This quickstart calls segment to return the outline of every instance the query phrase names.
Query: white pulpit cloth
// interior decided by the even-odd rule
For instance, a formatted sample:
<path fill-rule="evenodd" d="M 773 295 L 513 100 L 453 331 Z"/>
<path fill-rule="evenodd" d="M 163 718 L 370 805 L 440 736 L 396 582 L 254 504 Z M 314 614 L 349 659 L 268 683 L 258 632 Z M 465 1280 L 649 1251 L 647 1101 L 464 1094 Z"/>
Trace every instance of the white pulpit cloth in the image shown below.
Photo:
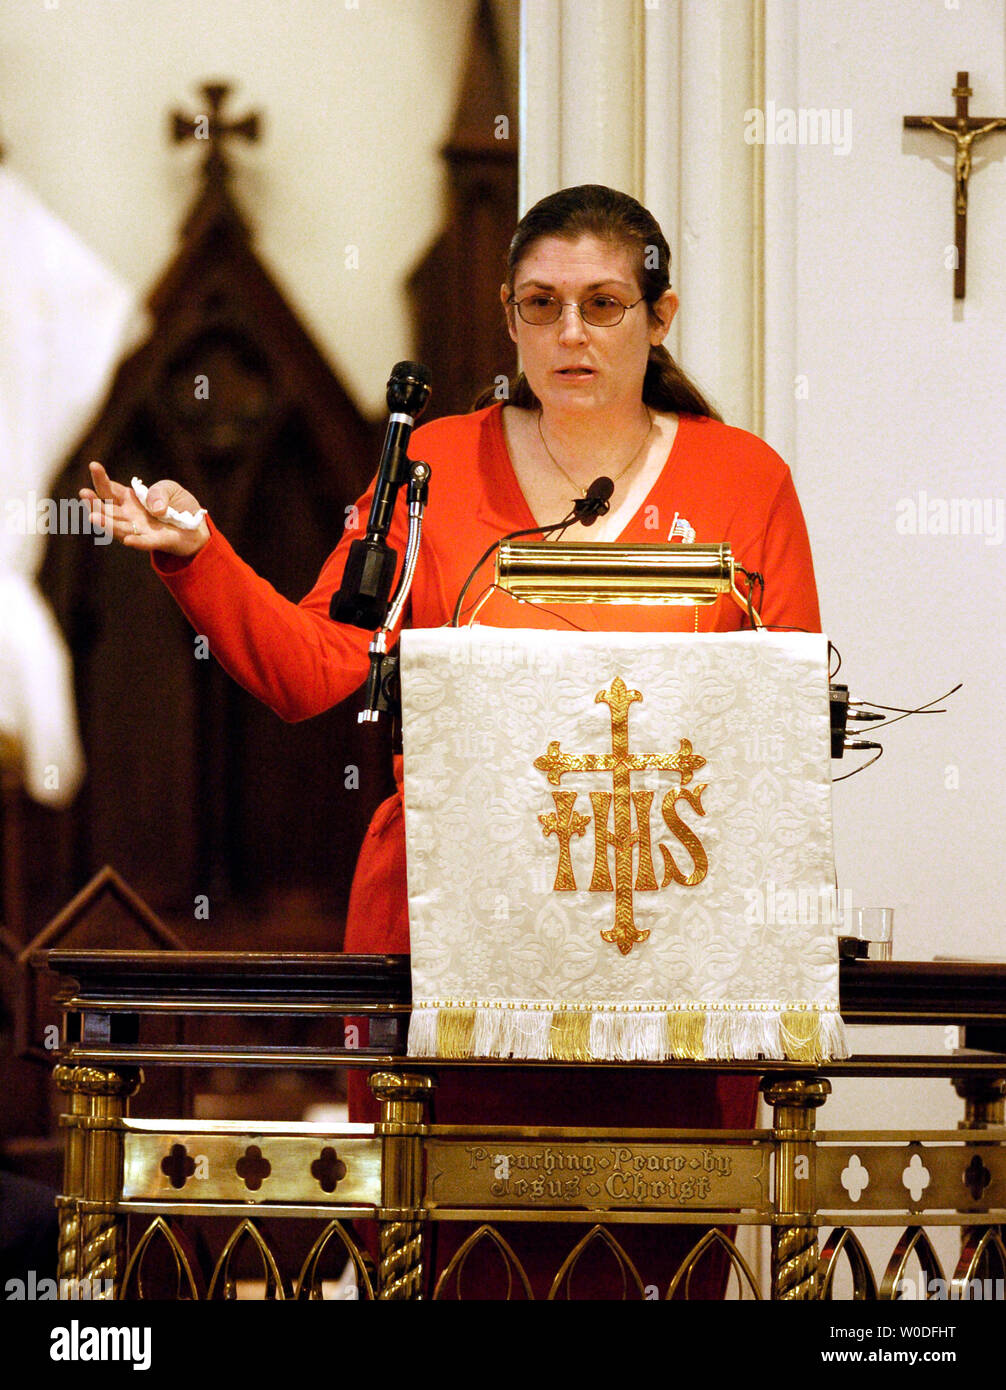
<path fill-rule="evenodd" d="M 838 1004 L 837 919 L 831 813 L 830 718 L 826 637 L 800 633 L 665 634 L 559 632 L 474 628 L 405 631 L 402 638 L 405 816 L 413 991 L 410 1055 L 625 1060 L 772 1058 L 812 1061 L 848 1055 Z"/>

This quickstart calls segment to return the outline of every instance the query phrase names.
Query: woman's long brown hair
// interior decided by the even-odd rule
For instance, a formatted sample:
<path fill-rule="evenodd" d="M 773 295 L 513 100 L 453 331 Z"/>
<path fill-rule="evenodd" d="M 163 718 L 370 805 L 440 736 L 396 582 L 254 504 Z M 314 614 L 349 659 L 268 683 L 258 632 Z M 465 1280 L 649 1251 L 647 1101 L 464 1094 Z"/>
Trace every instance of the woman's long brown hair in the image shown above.
<path fill-rule="evenodd" d="M 511 241 L 507 261 L 507 285 L 512 294 L 518 265 L 532 244 L 545 236 L 573 240 L 590 235 L 627 248 L 636 260 L 637 279 L 648 306 L 655 304 L 670 286 L 670 250 L 657 221 L 640 203 L 628 195 L 602 185 L 587 184 L 561 190 L 537 202 L 520 222 Z M 672 413 L 722 419 L 661 344 L 651 346 L 643 384 L 642 399 L 651 408 Z M 522 371 L 510 384 L 506 399 L 515 406 L 536 409 L 541 406 Z M 478 409 L 493 403 L 502 395 L 497 386 L 480 393 L 472 409 Z M 651 320 L 657 318 L 650 307 Z"/>

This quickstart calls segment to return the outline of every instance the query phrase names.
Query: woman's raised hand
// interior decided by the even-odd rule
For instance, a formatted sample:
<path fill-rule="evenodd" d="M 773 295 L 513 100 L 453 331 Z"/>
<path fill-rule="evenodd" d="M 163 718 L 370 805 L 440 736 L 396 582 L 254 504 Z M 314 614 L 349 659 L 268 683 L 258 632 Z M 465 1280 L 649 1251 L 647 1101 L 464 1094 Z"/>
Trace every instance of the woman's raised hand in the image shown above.
<path fill-rule="evenodd" d="M 196 497 L 172 480 L 160 480 L 149 488 L 146 508 L 141 504 L 132 489 L 111 480 L 101 463 L 94 461 L 89 466 L 93 488 L 81 488 L 78 495 L 90 505 L 92 524 L 103 528 L 128 547 L 148 551 L 156 550 L 184 557 L 192 557 L 211 539 L 205 516 L 197 529 L 187 530 L 157 519 L 151 512 L 166 514 L 168 506 L 197 513 L 201 509 Z"/>

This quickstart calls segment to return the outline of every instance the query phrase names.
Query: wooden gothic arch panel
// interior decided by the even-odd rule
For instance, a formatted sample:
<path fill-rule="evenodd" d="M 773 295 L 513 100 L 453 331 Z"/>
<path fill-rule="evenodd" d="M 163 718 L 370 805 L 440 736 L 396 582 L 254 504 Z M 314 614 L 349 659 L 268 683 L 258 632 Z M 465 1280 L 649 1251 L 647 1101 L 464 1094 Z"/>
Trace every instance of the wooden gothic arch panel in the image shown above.
<path fill-rule="evenodd" d="M 224 675 L 144 561 L 118 546 L 95 546 L 87 537 L 61 538 L 50 546 L 42 579 L 74 650 L 80 719 L 90 775 L 70 816 L 68 868 L 77 883 L 109 862 L 166 918 L 183 920 L 192 946 L 338 947 L 357 849 L 373 809 L 392 787 L 386 734 L 358 730 L 352 701 L 304 725 L 287 726 Z M 366 487 L 376 459 L 375 429 L 362 417 L 253 251 L 249 230 L 231 197 L 226 164 L 218 150 L 204 167 L 204 188 L 185 225 L 181 250 L 149 298 L 153 329 L 147 341 L 122 364 L 97 422 L 62 474 L 56 495 L 72 495 L 86 479 L 86 460 L 98 456 L 116 479 L 177 477 L 198 496 L 241 557 L 294 601 L 306 593 L 342 531 L 347 508 Z"/>

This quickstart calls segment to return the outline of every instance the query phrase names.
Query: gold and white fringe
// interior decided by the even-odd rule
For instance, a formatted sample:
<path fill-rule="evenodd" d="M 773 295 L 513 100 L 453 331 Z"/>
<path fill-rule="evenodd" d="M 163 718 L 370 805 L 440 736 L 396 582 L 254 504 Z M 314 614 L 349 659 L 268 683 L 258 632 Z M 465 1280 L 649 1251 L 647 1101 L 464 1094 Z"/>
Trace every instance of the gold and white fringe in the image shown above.
<path fill-rule="evenodd" d="M 845 1058 L 850 1054 L 844 1023 L 836 1009 L 798 1002 L 777 1007 L 758 1003 L 569 1007 L 526 1002 L 445 1004 L 432 1001 L 413 1004 L 408 1043 L 409 1056 L 436 1058 L 502 1058 L 574 1061 L 754 1060 L 759 1058 L 811 1062 Z"/>

